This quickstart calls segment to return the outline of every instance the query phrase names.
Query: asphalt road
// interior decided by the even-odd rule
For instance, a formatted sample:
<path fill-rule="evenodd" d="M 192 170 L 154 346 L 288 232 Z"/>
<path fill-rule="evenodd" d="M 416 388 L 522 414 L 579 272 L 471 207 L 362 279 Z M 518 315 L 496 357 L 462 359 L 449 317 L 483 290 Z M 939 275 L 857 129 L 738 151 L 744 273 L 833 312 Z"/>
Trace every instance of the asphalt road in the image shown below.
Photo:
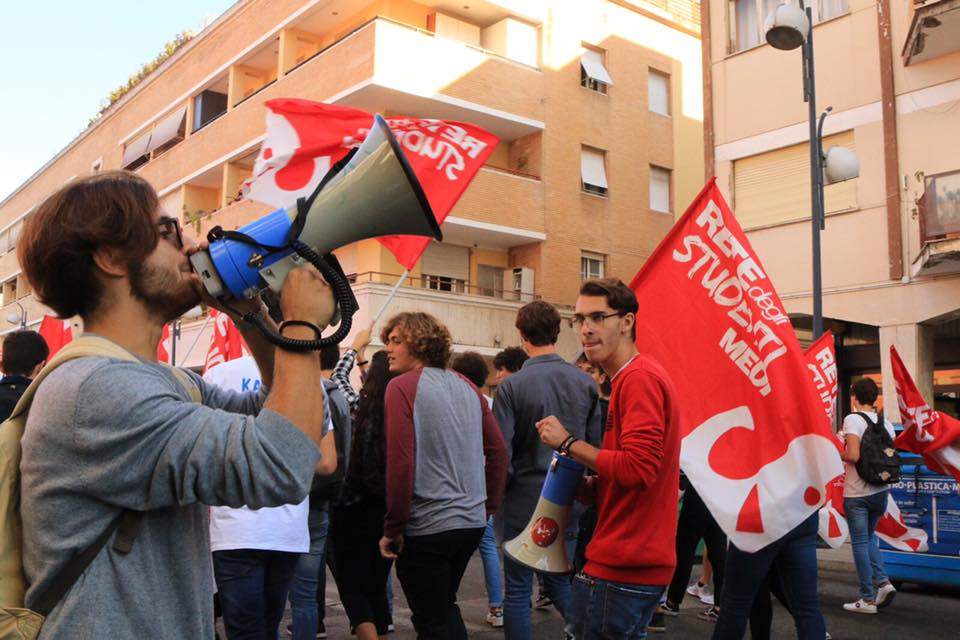
<path fill-rule="evenodd" d="M 820 596 L 828 630 L 835 640 L 927 640 L 960 639 L 960 591 L 948 591 L 905 585 L 891 606 L 875 616 L 846 613 L 841 604 L 857 599 L 856 575 L 848 571 L 820 570 Z M 493 629 L 485 623 L 487 604 L 481 563 L 475 555 L 464 578 L 459 599 L 470 638 L 495 639 L 503 637 L 502 631 Z M 695 616 L 703 606 L 687 596 L 680 617 L 669 619 L 667 634 L 649 634 L 652 640 L 658 638 L 709 639 L 714 625 Z M 347 618 L 341 606 L 332 580 L 328 580 L 326 623 L 329 639 L 350 638 Z M 534 639 L 562 639 L 562 621 L 556 611 L 533 611 Z M 399 583 L 395 581 L 394 617 L 397 631 L 389 637 L 395 640 L 411 640 L 416 637 Z M 774 604 L 773 638 L 787 639 L 796 637 L 792 620 L 778 604 Z M 290 637 L 285 633 L 289 610 L 281 632 L 281 638 Z"/>

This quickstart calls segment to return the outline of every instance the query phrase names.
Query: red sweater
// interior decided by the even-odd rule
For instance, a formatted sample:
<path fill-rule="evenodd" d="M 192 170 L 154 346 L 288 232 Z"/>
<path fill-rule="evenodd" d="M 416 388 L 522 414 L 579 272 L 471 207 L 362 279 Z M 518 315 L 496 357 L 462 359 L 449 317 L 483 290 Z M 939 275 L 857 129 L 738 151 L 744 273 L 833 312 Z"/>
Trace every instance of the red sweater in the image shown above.
<path fill-rule="evenodd" d="M 664 585 L 670 583 L 676 562 L 675 551 L 679 472 L 680 430 L 676 392 L 668 375 L 659 363 L 643 355 L 639 355 L 614 377 L 608 415 L 608 426 L 597 461 L 598 478 L 596 483 L 598 520 L 594 535 L 586 551 L 587 562 L 584 571 L 595 578 L 631 584 Z"/>

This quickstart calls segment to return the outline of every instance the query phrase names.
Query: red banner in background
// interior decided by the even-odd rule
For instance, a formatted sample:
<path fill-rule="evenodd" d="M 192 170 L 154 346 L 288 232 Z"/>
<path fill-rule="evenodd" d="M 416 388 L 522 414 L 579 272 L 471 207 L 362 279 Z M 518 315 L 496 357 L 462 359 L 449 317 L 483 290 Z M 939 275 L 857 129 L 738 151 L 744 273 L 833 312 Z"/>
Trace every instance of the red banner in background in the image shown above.
<path fill-rule="evenodd" d="M 213 322 L 213 332 L 210 347 L 206 356 L 203 373 L 219 364 L 239 358 L 246 354 L 248 349 L 239 331 L 228 315 L 212 309 L 210 315 Z"/>
<path fill-rule="evenodd" d="M 895 380 L 901 419 L 904 429 L 895 441 L 896 447 L 922 455 L 927 466 L 939 473 L 951 475 L 960 482 L 960 420 L 931 408 L 922 397 L 895 348 L 891 346 L 891 362 Z"/>
<path fill-rule="evenodd" d="M 291 206 L 298 198 L 310 196 L 329 168 L 365 139 L 373 120 L 373 115 L 358 109 L 291 98 L 284 98 L 267 101 L 267 136 L 255 164 L 252 178 L 243 185 L 244 197 L 279 207 Z M 476 125 L 444 120 L 392 117 L 386 119 L 420 182 L 438 223 L 442 223 L 461 195 L 498 144 L 498 138 Z M 379 241 L 394 254 L 400 264 L 411 270 L 430 240 L 416 236 L 389 236 Z"/>
<path fill-rule="evenodd" d="M 38 332 L 45 340 L 49 349 L 49 357 L 51 357 L 64 346 L 73 340 L 72 326 L 70 320 L 62 320 L 45 314 L 42 320 Z"/>
<path fill-rule="evenodd" d="M 157 347 L 157 358 L 159 362 L 169 364 L 172 351 L 171 327 L 170 322 L 164 325 L 160 340 Z"/>
<path fill-rule="evenodd" d="M 637 343 L 640 351 L 656 358 L 670 374 L 682 400 L 682 468 L 732 542 L 745 551 L 757 551 L 792 530 L 824 504 L 827 485 L 843 472 L 836 441 L 808 372 L 804 356 L 779 297 L 750 244 L 712 179 L 654 252 L 631 284 L 639 300 Z"/>

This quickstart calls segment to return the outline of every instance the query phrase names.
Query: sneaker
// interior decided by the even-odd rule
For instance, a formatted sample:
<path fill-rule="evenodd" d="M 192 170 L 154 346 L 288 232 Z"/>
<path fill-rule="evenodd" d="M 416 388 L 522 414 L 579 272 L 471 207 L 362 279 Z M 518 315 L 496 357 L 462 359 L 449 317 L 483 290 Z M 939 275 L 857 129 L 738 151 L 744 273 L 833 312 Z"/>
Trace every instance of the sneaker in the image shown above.
<path fill-rule="evenodd" d="M 503 627 L 503 607 L 490 607 L 486 618 L 486 622 L 495 628 Z"/>
<path fill-rule="evenodd" d="M 327 633 L 325 628 L 325 624 L 322 620 L 318 624 L 318 629 L 316 635 L 316 640 L 322 640 L 327 638 Z"/>
<path fill-rule="evenodd" d="M 826 632 L 825 635 L 825 640 L 832 640 L 832 635 L 828 632 Z"/>
<path fill-rule="evenodd" d="M 878 609 L 885 608 L 891 604 L 897 592 L 897 591 L 891 583 L 887 582 L 878 588 L 875 602 Z"/>
<path fill-rule="evenodd" d="M 699 613 L 697 616 L 699 619 L 704 620 L 715 623 L 717 622 L 719 616 L 719 612 L 717 608 L 712 606 L 707 609 Z"/>
<path fill-rule="evenodd" d="M 659 611 L 655 611 L 647 628 L 648 632 L 663 633 L 666 631 L 665 614 Z"/>
<path fill-rule="evenodd" d="M 535 609 L 541 609 L 549 607 L 552 603 L 552 599 L 543 592 L 539 592 L 533 605 Z"/>
<path fill-rule="evenodd" d="M 679 605 L 674 605 L 668 601 L 667 601 L 660 604 L 658 612 L 666 616 L 673 617 L 677 617 L 679 614 Z"/>
<path fill-rule="evenodd" d="M 690 595 L 699 599 L 704 604 L 711 606 L 715 604 L 713 589 L 708 585 L 706 585 L 697 581 L 689 586 L 686 591 Z"/>
<path fill-rule="evenodd" d="M 846 611 L 864 614 L 877 614 L 877 606 L 873 603 L 865 601 L 861 598 L 854 602 L 844 604 L 843 607 Z"/>
<path fill-rule="evenodd" d="M 395 625 L 392 623 L 391 623 L 387 625 L 387 633 L 391 633 L 395 632 Z"/>

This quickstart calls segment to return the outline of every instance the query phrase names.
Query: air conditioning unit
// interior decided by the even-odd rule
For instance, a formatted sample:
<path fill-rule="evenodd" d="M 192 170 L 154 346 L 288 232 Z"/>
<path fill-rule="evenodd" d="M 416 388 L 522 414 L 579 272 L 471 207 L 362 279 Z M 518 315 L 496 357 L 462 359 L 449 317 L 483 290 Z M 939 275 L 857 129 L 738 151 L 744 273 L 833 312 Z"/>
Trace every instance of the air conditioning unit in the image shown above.
<path fill-rule="evenodd" d="M 529 302 L 534 300 L 534 269 L 526 267 L 518 267 L 511 269 L 507 269 L 504 273 L 503 291 L 504 299 L 511 300 L 516 300 L 524 302 Z"/>

